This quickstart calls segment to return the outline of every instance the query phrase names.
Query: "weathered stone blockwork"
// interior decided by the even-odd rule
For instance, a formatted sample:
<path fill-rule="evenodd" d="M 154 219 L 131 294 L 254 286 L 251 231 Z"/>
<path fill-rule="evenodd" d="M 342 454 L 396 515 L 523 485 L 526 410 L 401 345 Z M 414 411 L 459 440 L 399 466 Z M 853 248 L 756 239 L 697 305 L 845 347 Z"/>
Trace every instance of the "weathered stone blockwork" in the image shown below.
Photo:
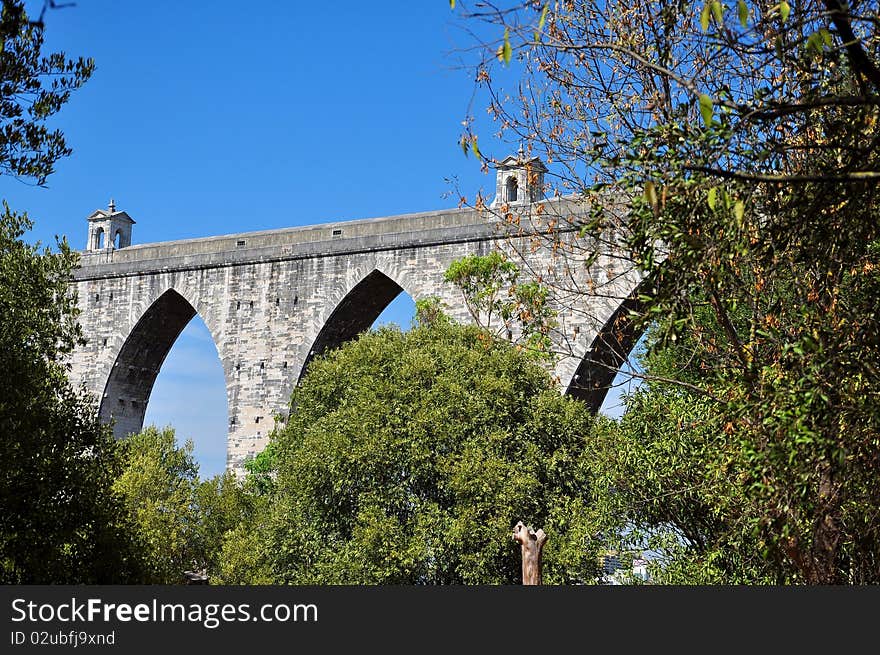
<path fill-rule="evenodd" d="M 442 279 L 451 261 L 469 254 L 485 254 L 494 248 L 515 249 L 527 254 L 529 268 L 543 276 L 559 275 L 576 285 L 578 294 L 601 278 L 603 291 L 588 299 L 578 298 L 576 310 L 562 297 L 559 305 L 567 308 L 555 338 L 567 353 L 554 370 L 563 390 L 587 370 L 580 361 L 638 281 L 630 274 L 620 274 L 612 257 L 603 257 L 590 267 L 556 270 L 551 253 L 530 249 L 527 236 L 509 241 L 498 223 L 473 210 L 455 210 L 127 247 L 85 253 L 73 284 L 78 294 L 82 327 L 88 343 L 74 354 L 71 374 L 98 398 L 101 418 L 115 421 L 115 433 L 121 437 L 140 430 L 155 377 L 176 337 L 197 312 L 212 334 L 224 370 L 229 413 L 227 466 L 240 473 L 244 460 L 264 447 L 275 415 L 285 416 L 291 391 L 313 352 L 336 346 L 367 328 L 401 289 L 416 300 L 438 295 L 456 320 L 470 320 L 459 293 Z"/>

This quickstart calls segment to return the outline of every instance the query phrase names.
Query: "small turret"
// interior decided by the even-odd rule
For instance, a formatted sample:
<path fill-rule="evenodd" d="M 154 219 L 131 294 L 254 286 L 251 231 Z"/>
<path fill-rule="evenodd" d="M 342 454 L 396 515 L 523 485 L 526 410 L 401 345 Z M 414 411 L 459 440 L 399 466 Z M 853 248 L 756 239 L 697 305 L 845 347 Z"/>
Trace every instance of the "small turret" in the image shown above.
<path fill-rule="evenodd" d="M 496 182 L 496 194 L 491 207 L 498 207 L 504 204 L 519 205 L 540 201 L 543 197 L 543 184 L 544 174 L 548 170 L 538 157 L 526 157 L 521 146 L 517 156 L 510 155 L 497 165 Z"/>
<path fill-rule="evenodd" d="M 107 210 L 99 209 L 92 213 L 88 218 L 89 225 L 86 251 L 91 252 L 117 249 L 126 247 L 131 245 L 131 238 L 132 226 L 135 222 L 125 211 L 116 211 L 115 201 L 111 198 Z"/>

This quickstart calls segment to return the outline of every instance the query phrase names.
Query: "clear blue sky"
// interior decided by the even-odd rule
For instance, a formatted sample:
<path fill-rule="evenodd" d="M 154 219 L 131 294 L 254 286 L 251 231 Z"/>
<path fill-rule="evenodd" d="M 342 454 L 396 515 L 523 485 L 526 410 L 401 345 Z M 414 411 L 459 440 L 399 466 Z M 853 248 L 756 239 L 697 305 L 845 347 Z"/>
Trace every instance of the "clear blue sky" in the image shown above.
<path fill-rule="evenodd" d="M 471 75 L 460 67 L 458 50 L 470 43 L 453 21 L 447 0 L 411 0 L 261 3 L 79 0 L 76 6 L 47 12 L 46 48 L 95 58 L 97 71 L 52 121 L 64 131 L 74 155 L 60 162 L 45 188 L 32 187 L 5 176 L 0 178 L 0 192 L 15 210 L 26 210 L 37 225 L 29 239 L 53 244 L 55 235 L 66 235 L 76 249 L 85 247 L 86 216 L 112 199 L 135 219 L 134 244 L 423 211 L 456 206 L 452 178 L 471 199 L 481 189 L 491 197 L 495 178 L 482 173 L 473 157 L 465 158 L 457 142 L 472 94 Z M 181 336 L 163 367 L 148 408 L 147 421 L 176 426 L 179 438 L 193 437 L 203 476 L 221 471 L 225 462 L 226 403 L 221 368 L 212 341 L 198 318 Z M 379 318 L 407 324 L 413 307 L 405 297 Z M 516 144 L 497 144 L 486 128 L 479 141 L 484 152 L 503 156 L 516 149 Z M 35 11 L 42 2 L 26 3 Z"/>

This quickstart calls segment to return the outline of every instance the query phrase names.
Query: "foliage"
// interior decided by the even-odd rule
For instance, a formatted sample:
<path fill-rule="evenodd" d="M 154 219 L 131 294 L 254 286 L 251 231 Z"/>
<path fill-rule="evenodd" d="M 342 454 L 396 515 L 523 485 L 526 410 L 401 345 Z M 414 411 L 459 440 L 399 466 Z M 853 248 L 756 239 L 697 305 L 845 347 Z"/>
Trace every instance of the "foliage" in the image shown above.
<path fill-rule="evenodd" d="M 556 326 L 555 311 L 549 306 L 547 288 L 533 281 L 520 282 L 521 272 L 518 266 L 499 251 L 493 251 L 486 255 L 469 255 L 453 262 L 444 274 L 444 279 L 457 287 L 461 292 L 466 306 L 476 324 L 494 332 L 496 336 L 513 341 L 515 336 L 519 345 L 540 358 L 549 356 L 552 344 L 548 333 Z"/>
<path fill-rule="evenodd" d="M 196 509 L 197 523 L 197 530 L 195 542 L 195 569 L 206 572 L 212 580 L 222 580 L 221 573 L 222 550 L 227 536 L 252 515 L 256 501 L 231 471 L 224 473 L 202 481 L 195 487 L 193 503 Z"/>
<path fill-rule="evenodd" d="M 179 582 L 185 570 L 192 569 L 197 562 L 195 543 L 196 518 L 193 495 L 197 480 L 197 466 L 192 457 L 192 443 L 188 442 L 181 448 L 177 447 L 173 430 L 169 428 L 161 431 L 151 426 L 140 433 L 129 437 L 124 442 L 124 470 L 113 486 L 125 499 L 126 506 L 134 520 L 137 532 L 145 547 L 147 564 L 144 582 L 171 584 Z"/>
<path fill-rule="evenodd" d="M 26 215 L 14 213 L 4 201 L 0 224 L 0 361 L 4 375 L 0 385 L 0 564 L 0 583 L 109 583 L 136 580 L 139 573 L 139 556 L 128 535 L 129 524 L 111 485 L 119 469 L 115 442 L 108 429 L 98 423 L 94 410 L 82 391 L 73 389 L 67 380 L 64 359 L 80 338 L 76 318 L 76 303 L 66 284 L 77 257 L 63 241 L 56 252 L 27 244 L 21 239 L 33 225 Z M 62 52 L 42 56 L 43 19 L 31 20 L 18 0 L 3 1 L 0 26 L 0 172 L 44 183 L 57 160 L 70 152 L 60 131 L 50 131 L 44 123 L 66 103 L 70 92 L 88 80 L 94 64 L 89 60 L 69 61 Z"/>
<path fill-rule="evenodd" d="M 138 576 L 138 556 L 128 536 L 129 526 L 119 500 L 112 491 L 112 482 L 119 469 L 115 441 L 108 429 L 98 423 L 95 410 L 84 394 L 70 387 L 62 360 L 78 340 L 75 303 L 65 284 L 77 257 L 63 241 L 55 253 L 20 240 L 31 224 L 26 216 L 13 213 L 5 204 L 0 220 L 0 352 L 0 367 L 5 372 L 0 381 L 0 505 L 0 580 L 4 583 L 33 584 L 127 582 Z"/>
<path fill-rule="evenodd" d="M 872 483 L 880 457 L 880 375 L 875 244 L 880 236 L 878 204 L 880 105 L 880 34 L 876 1 L 843 6 L 838 0 L 805 3 L 620 1 L 583 0 L 480 9 L 468 18 L 491 24 L 495 40 L 485 43 L 476 79 L 489 92 L 489 110 L 503 132 L 556 166 L 556 191 L 581 200 L 580 210 L 555 216 L 559 229 L 577 227 L 581 248 L 558 253 L 563 263 L 591 257 L 598 241 L 609 240 L 646 279 L 642 289 L 643 325 L 654 324 L 653 351 L 674 353 L 682 366 L 698 364 L 697 374 L 682 377 L 677 369 L 665 379 L 693 401 L 716 413 L 691 443 L 738 484 L 726 487 L 724 524 L 750 527 L 751 541 L 729 542 L 722 553 L 736 559 L 735 549 L 748 547 L 749 575 L 813 583 L 862 583 L 880 580 L 876 485 Z M 521 74 L 516 93 L 501 88 L 500 64 Z M 497 43 L 503 38 L 513 53 L 497 61 Z M 688 458 L 667 462 L 671 475 Z M 663 426 L 649 436 L 664 442 Z M 676 410 L 688 416 L 687 401 Z M 512 213 L 517 224 L 530 218 Z"/>
<path fill-rule="evenodd" d="M 684 360 L 683 353 L 693 353 L 692 344 L 678 343 L 679 352 L 671 349 L 646 353 L 639 359 L 649 378 L 626 398 L 626 411 L 619 422 L 605 419 L 597 431 L 594 461 L 598 507 L 610 547 L 625 551 L 651 551 L 651 578 L 655 583 L 682 584 L 754 584 L 794 582 L 798 578 L 792 568 L 772 566 L 763 555 L 762 545 L 750 518 L 756 509 L 732 460 L 735 451 L 724 425 L 723 410 L 716 401 L 683 387 L 663 383 L 657 379 L 699 379 L 703 361 Z M 647 334 L 649 343 L 656 336 L 652 333 Z"/>
<path fill-rule="evenodd" d="M 520 553 L 512 539 L 512 527 L 519 519 L 542 528 L 550 535 L 545 551 L 545 582 L 591 581 L 595 575 L 595 551 L 589 527 L 589 484 L 581 464 L 592 420 L 584 407 L 559 395 L 542 368 L 508 345 L 475 326 L 463 327 L 441 318 L 428 323 L 420 322 L 405 334 L 393 327 L 365 335 L 313 363 L 292 396 L 289 422 L 271 436 L 278 477 L 270 497 L 224 546 L 224 581 L 305 584 L 492 584 L 521 582 Z"/>
<path fill-rule="evenodd" d="M 215 573 L 212 579 L 218 584 L 249 584 L 268 585 L 276 583 L 264 563 L 270 558 L 266 550 L 268 545 L 262 537 L 259 527 L 265 521 L 275 497 L 277 466 L 277 442 L 272 441 L 256 456 L 245 463 L 247 474 L 243 482 L 235 481 L 235 513 L 227 513 L 226 516 L 232 516 L 235 520 L 226 523 L 222 538 L 211 543 L 214 547 L 212 569 Z"/>
<path fill-rule="evenodd" d="M 33 20 L 27 15 L 21 0 L 4 0 L 0 14 L 0 36 L 2 43 L 0 50 L 0 78 L 3 82 L 0 92 L 0 173 L 32 179 L 39 185 L 44 184 L 48 175 L 52 173 L 57 160 L 72 153 L 60 130 L 50 130 L 44 123 L 66 103 L 71 92 L 86 82 L 94 70 L 94 62 L 90 59 L 68 60 L 63 52 L 50 53 L 47 57 L 42 54 L 44 24 L 41 15 L 38 20 Z"/>
<path fill-rule="evenodd" d="M 151 426 L 123 441 L 124 469 L 113 485 L 121 495 L 133 519 L 135 530 L 145 554 L 145 569 L 141 583 L 180 584 L 185 570 L 202 571 L 211 574 L 218 570 L 220 553 L 225 535 L 240 522 L 248 502 L 234 476 L 229 472 L 204 481 L 198 479 L 198 467 L 192 456 L 193 443 L 189 441 L 178 447 L 173 428 L 159 430 Z"/>
<path fill-rule="evenodd" d="M 794 489 L 800 493 L 799 503 L 788 506 L 792 516 L 814 511 L 814 503 L 828 502 L 821 494 L 811 494 L 811 478 L 823 461 L 817 461 L 817 443 L 845 449 L 845 461 L 839 462 L 834 490 L 847 501 L 840 504 L 836 567 L 847 582 L 861 583 L 874 580 L 873 557 L 878 542 L 876 473 L 870 433 L 856 431 L 876 422 L 877 403 L 869 396 L 856 403 L 846 397 L 856 384 L 859 391 L 868 388 L 860 375 L 853 380 L 841 376 L 833 386 L 824 383 L 822 392 L 841 410 L 835 418 L 848 433 L 825 435 L 812 431 L 824 420 L 821 404 L 813 400 L 815 360 L 827 366 L 825 353 L 793 352 L 777 366 L 763 372 L 766 382 L 778 387 L 764 393 L 774 399 L 773 411 L 766 416 L 764 428 L 779 431 L 761 453 L 755 453 L 755 435 L 730 419 L 744 405 L 739 384 L 721 379 L 725 392 L 716 399 L 649 379 L 627 402 L 627 413 L 605 446 L 610 494 L 618 516 L 637 528 L 628 535 L 632 545 L 644 534 L 651 534 L 654 549 L 666 555 L 654 578 L 683 582 L 803 582 L 803 564 L 790 557 L 794 533 L 780 546 L 772 540 L 774 516 L 765 514 L 769 498 L 783 498 Z M 697 317 L 701 333 L 686 334 L 676 345 L 649 353 L 642 364 L 650 374 L 699 384 L 717 358 L 717 351 L 705 346 L 722 338 L 723 332 L 709 309 L 702 309 Z M 875 272 L 867 278 L 843 285 L 841 301 L 852 305 L 864 303 L 865 310 L 876 314 L 878 276 Z M 756 459 L 764 466 L 764 479 L 755 478 L 752 468 Z M 832 356 L 846 361 L 855 353 L 843 351 Z M 777 489 L 764 488 L 772 473 Z M 790 421 L 799 431 L 791 432 Z"/>
<path fill-rule="evenodd" d="M 266 495 L 275 489 L 275 476 L 277 465 L 277 442 L 269 442 L 263 450 L 245 461 L 244 467 L 249 491 L 258 496 Z"/>

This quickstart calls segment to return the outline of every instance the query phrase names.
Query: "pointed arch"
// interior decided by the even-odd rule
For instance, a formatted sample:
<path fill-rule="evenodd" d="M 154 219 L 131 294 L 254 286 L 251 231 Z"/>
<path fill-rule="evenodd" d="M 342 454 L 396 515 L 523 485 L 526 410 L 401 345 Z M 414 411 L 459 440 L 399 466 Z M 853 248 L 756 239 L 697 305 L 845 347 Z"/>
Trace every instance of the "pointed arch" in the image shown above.
<path fill-rule="evenodd" d="M 303 377 L 312 359 L 316 356 L 335 348 L 356 337 L 369 328 L 386 307 L 404 290 L 402 286 L 376 267 L 348 292 L 336 306 L 317 335 L 306 357 L 300 372 L 299 379 Z"/>
<path fill-rule="evenodd" d="M 642 315 L 644 307 L 639 299 L 644 283 L 638 286 L 617 308 L 593 340 L 589 348 L 584 355 L 564 393 L 586 403 L 592 412 L 598 412 L 617 374 L 643 333 L 637 326 L 634 316 Z"/>
<path fill-rule="evenodd" d="M 114 421 L 114 435 L 119 438 L 141 431 L 150 395 L 161 366 L 177 338 L 196 313 L 195 307 L 174 289 L 168 289 L 149 306 L 130 332 L 118 353 L 108 376 L 100 402 L 99 417 L 104 422 Z"/>

